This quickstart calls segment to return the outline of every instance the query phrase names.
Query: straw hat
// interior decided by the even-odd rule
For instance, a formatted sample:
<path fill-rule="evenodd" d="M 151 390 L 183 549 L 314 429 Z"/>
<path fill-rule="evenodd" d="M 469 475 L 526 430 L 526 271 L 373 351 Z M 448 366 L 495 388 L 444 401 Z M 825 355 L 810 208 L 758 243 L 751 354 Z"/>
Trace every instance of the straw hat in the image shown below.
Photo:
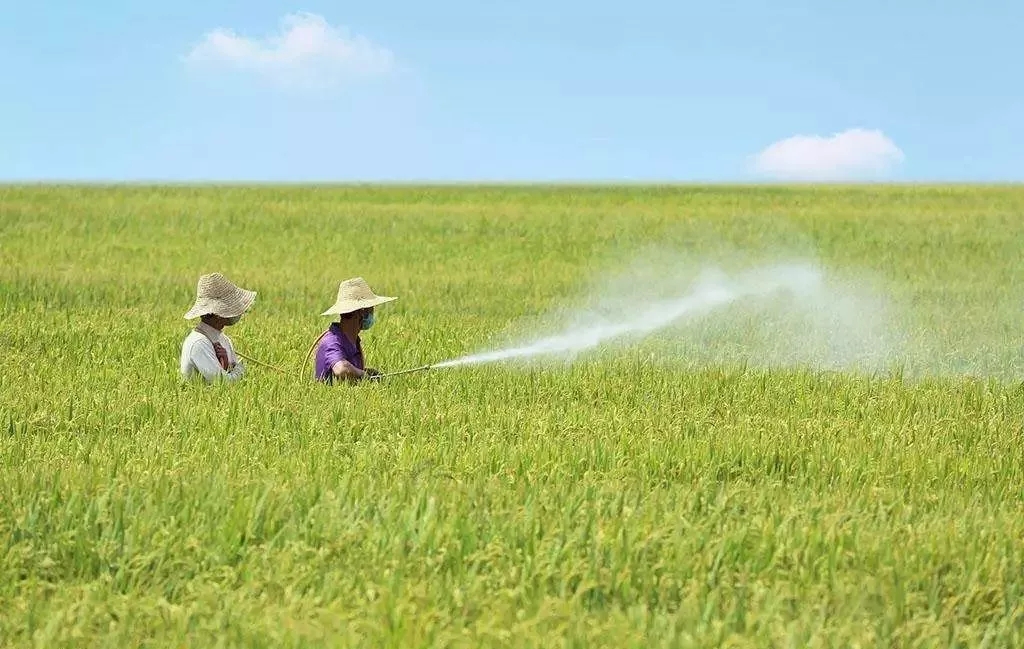
<path fill-rule="evenodd" d="M 184 319 L 191 319 L 208 314 L 212 314 L 227 318 L 240 316 L 251 307 L 258 293 L 240 288 L 228 280 L 220 273 L 201 275 L 198 281 L 196 302 L 185 315 Z"/>
<path fill-rule="evenodd" d="M 364 279 L 358 276 L 340 283 L 335 304 L 320 315 L 336 315 L 349 313 L 361 309 L 368 308 L 396 300 L 396 297 L 379 296 L 374 293 Z"/>

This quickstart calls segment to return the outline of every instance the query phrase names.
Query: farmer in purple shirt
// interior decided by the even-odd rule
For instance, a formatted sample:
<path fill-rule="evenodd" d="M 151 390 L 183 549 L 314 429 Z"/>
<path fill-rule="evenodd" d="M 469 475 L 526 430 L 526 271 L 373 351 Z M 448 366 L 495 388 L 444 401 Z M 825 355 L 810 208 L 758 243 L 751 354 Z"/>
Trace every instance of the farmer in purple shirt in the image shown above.
<path fill-rule="evenodd" d="M 328 330 L 321 336 L 317 348 L 314 373 L 316 380 L 331 383 L 337 380 L 356 381 L 370 379 L 380 374 L 377 370 L 365 367 L 359 332 L 370 328 L 374 322 L 374 307 L 398 299 L 394 297 L 376 296 L 361 276 L 343 281 L 339 287 L 336 303 L 320 315 L 340 315 L 339 320 L 331 324 Z"/>

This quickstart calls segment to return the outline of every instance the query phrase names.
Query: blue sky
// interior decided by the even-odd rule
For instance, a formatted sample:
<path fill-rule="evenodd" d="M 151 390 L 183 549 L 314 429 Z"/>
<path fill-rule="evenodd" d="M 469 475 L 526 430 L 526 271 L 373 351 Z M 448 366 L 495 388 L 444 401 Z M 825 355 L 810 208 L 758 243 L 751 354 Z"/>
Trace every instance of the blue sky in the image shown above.
<path fill-rule="evenodd" d="M 1023 3 L 903 0 L 836 3 L 753 0 L 683 3 L 661 0 L 488 3 L 454 0 L 343 3 L 198 0 L 163 3 L 120 0 L 7 2 L 0 15 L 0 180 L 505 181 L 755 181 L 785 178 L 999 181 L 1024 180 Z"/>

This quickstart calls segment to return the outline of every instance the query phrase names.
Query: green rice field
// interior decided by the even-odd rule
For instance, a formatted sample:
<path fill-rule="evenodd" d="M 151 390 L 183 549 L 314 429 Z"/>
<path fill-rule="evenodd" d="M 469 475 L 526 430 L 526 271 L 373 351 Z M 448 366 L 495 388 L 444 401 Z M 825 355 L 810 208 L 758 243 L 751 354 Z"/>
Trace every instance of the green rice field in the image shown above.
<path fill-rule="evenodd" d="M 32 647 L 1024 647 L 1024 188 L 1011 186 L 10 186 L 0 194 L 0 646 Z M 339 281 L 357 275 L 397 301 L 381 307 L 363 342 L 370 366 L 393 371 L 489 350 L 576 322 L 575 310 L 624 268 L 645 267 L 625 293 L 631 309 L 711 265 L 735 272 L 779 260 L 809 260 L 846 293 L 829 293 L 828 324 L 814 326 L 740 304 L 645 338 L 554 363 L 477 365 L 439 369 L 353 386 L 316 385 L 302 357 L 326 326 Z M 199 274 L 216 271 L 258 294 L 255 307 L 228 333 L 239 350 L 286 373 L 253 364 L 237 385 L 183 384 L 177 365 Z"/>

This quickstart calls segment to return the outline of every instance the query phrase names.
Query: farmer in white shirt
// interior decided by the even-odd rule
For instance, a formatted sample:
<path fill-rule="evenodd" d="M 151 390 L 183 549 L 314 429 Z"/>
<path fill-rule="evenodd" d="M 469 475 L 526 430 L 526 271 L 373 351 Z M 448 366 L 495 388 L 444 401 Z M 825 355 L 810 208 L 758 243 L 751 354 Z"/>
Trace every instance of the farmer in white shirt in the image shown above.
<path fill-rule="evenodd" d="M 197 286 L 197 296 L 194 306 L 184 315 L 185 319 L 201 318 L 201 322 L 190 332 L 183 342 L 180 360 L 180 371 L 185 380 L 199 375 L 208 383 L 216 381 L 235 382 L 244 375 L 245 365 L 239 360 L 229 337 L 222 332 L 224 327 L 236 324 L 255 301 L 256 292 L 239 288 L 219 273 L 200 276 Z"/>

